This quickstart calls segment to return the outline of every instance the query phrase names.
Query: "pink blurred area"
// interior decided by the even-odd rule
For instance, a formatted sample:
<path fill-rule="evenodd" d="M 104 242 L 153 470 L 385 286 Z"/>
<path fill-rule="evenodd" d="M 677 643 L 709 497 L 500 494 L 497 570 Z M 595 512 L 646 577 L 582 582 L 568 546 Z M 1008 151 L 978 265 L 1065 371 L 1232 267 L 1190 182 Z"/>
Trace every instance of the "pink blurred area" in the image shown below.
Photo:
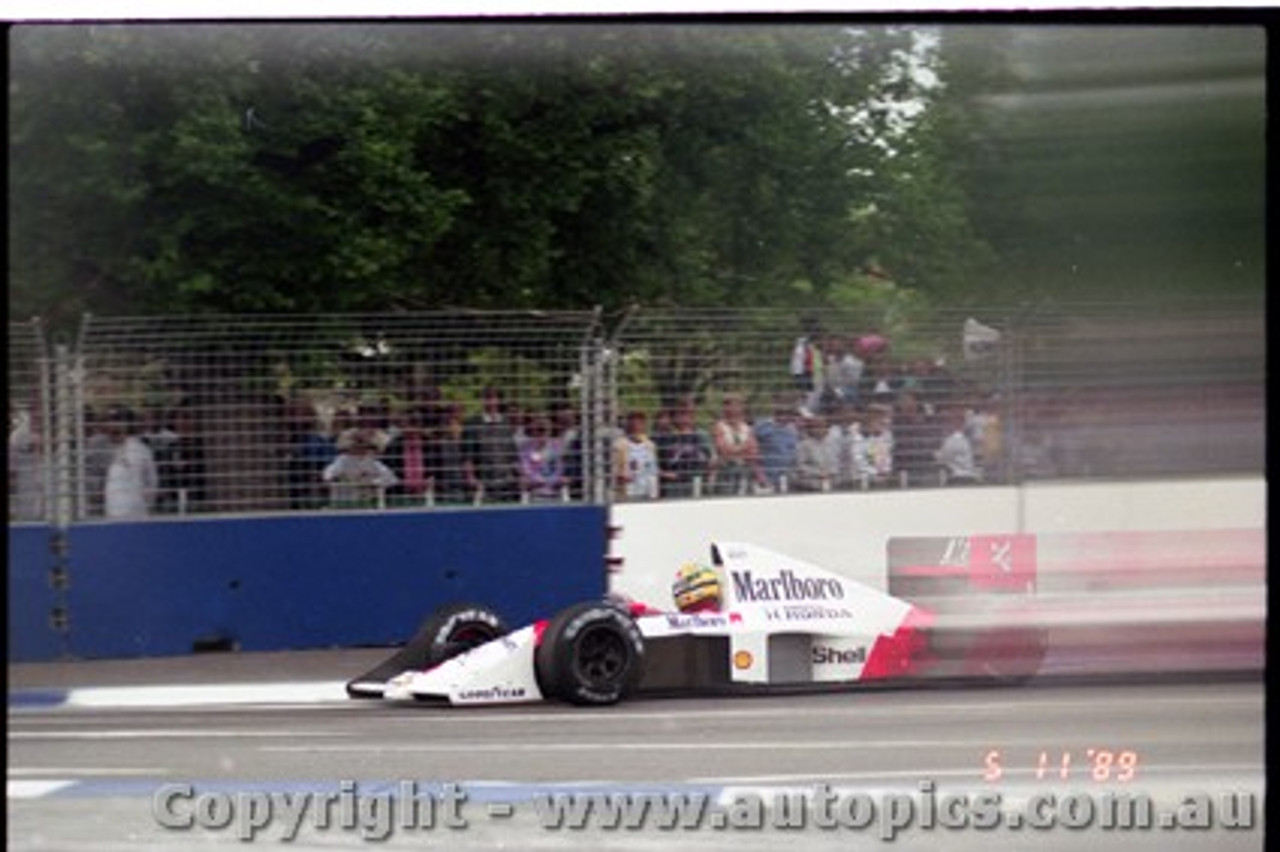
<path fill-rule="evenodd" d="M 1014 680 L 1047 675 L 1261 671 L 1266 664 L 1266 538 L 1264 529 L 1228 529 L 1200 531 L 1115 532 L 896 539 L 889 544 L 889 591 L 931 610 L 936 619 L 928 638 L 931 661 L 924 674 L 941 677 L 985 676 Z"/>

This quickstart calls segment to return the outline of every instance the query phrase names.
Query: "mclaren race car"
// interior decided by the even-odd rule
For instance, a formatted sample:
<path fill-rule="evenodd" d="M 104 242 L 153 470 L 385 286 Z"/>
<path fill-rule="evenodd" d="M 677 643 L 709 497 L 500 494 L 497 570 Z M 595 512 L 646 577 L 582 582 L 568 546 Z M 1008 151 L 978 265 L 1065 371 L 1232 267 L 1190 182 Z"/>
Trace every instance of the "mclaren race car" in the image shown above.
<path fill-rule="evenodd" d="M 662 611 L 640 604 L 612 600 L 590 601 L 571 606 L 552 617 L 509 632 L 499 615 L 482 605 L 452 605 L 428 617 L 412 640 L 387 661 L 346 685 L 350 697 L 444 700 L 454 704 L 487 704 L 559 700 L 586 705 L 611 705 L 639 692 L 666 692 L 860 682 L 910 676 L 921 659 L 930 613 L 918 606 L 813 565 L 748 544 L 724 543 L 711 546 L 717 607 L 698 611 Z"/>

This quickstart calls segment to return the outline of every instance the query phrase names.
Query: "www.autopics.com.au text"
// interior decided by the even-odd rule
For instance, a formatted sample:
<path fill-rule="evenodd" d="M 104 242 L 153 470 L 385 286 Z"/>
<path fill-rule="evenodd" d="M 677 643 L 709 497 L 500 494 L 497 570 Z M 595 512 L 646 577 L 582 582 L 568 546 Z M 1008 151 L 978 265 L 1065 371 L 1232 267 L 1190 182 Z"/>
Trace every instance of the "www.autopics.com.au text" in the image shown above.
<path fill-rule="evenodd" d="M 1129 789 L 1069 792 L 1042 791 L 1019 797 L 1017 804 L 997 791 L 941 792 L 933 781 L 922 781 L 915 790 L 864 792 L 818 784 L 806 788 L 564 791 L 550 787 L 522 788 L 517 795 L 495 796 L 492 787 L 478 797 L 461 784 L 404 781 L 371 784 L 345 780 L 325 790 L 284 791 L 205 789 L 187 782 L 162 785 L 151 797 L 152 818 L 165 830 L 229 832 L 245 842 L 275 831 L 284 842 L 296 839 L 303 830 L 352 832 L 365 840 L 383 840 L 397 832 L 462 831 L 481 820 L 492 824 L 531 814 L 537 826 L 546 831 L 616 830 L 751 831 L 804 829 L 866 832 L 888 842 L 909 831 L 1047 831 L 1052 830 L 1093 831 L 1252 830 L 1258 828 L 1259 806 L 1255 792 L 1190 793 L 1157 802 L 1151 795 Z"/>

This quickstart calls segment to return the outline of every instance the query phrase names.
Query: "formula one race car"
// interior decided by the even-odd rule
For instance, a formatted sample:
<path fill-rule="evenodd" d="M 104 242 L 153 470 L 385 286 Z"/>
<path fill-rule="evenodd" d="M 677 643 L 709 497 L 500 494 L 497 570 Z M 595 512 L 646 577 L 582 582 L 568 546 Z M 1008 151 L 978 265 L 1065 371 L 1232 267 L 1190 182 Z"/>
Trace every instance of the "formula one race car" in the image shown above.
<path fill-rule="evenodd" d="M 679 609 L 663 612 L 641 604 L 608 600 L 581 603 L 511 633 L 495 612 L 481 605 L 450 606 L 430 616 L 410 642 L 384 663 L 346 684 L 349 696 L 395 699 L 442 699 L 455 704 L 524 702 L 555 699 L 586 705 L 610 705 L 638 692 L 713 690 L 720 687 L 764 688 L 782 685 L 850 683 L 911 676 L 921 660 L 930 613 L 922 608 L 821 568 L 748 544 L 724 543 L 711 546 L 713 566 L 698 567 L 674 593 Z"/>

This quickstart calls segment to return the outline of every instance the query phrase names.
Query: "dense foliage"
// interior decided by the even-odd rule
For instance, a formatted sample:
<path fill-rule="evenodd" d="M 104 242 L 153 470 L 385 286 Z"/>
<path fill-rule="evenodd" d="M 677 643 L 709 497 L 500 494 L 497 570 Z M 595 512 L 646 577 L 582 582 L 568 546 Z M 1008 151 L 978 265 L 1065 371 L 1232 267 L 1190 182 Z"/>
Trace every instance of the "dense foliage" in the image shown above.
<path fill-rule="evenodd" d="M 594 304 L 776 304 L 784 298 L 821 298 L 877 260 L 909 279 L 969 241 L 962 197 L 930 143 L 927 123 L 908 135 L 900 106 L 930 95 L 911 67 L 922 62 L 918 36 L 907 30 L 852 30 L 840 27 L 410 26 L 258 26 L 24 28 L 15 34 L 12 91 L 13 304 L 17 312 L 262 311 L 376 310 L 461 305 L 483 307 L 577 307 Z M 928 196 L 935 185 L 952 200 L 932 216 Z M 927 244 L 902 238 L 903 229 L 926 234 Z"/>
<path fill-rule="evenodd" d="M 68 321 L 86 310 L 101 313 L 386 311 L 462 306 L 488 308 L 685 305 L 845 306 L 876 299 L 1017 296 L 1086 279 L 1108 293 L 1105 268 L 1128 249 L 1105 245 L 1117 222 L 1097 213 L 1116 207 L 1107 196 L 1091 206 L 1082 186 L 1116 177 L 1100 166 L 1119 144 L 1114 136 L 1073 148 L 1076 113 L 1053 113 L 1050 136 L 1024 134 L 1027 113 L 983 97 L 1046 85 L 1013 72 L 1044 47 L 1000 33 L 900 27 L 526 24 L 24 26 L 10 33 L 10 314 Z M 1236 192 L 1214 210 L 1222 252 L 1192 266 L 1214 286 L 1223 268 L 1252 285 L 1261 280 L 1261 192 L 1248 182 L 1261 168 L 1261 115 L 1252 98 L 1235 98 L 1213 115 L 1227 119 L 1232 157 L 1203 147 L 1163 158 L 1157 180 L 1193 178 L 1195 197 Z M 1169 250 L 1154 220 L 1185 208 L 1158 188 L 1145 208 L 1126 195 L 1126 238 L 1145 235 L 1152 250 L 1126 260 L 1126 275 Z M 1150 150 L 1181 151 L 1147 124 L 1123 138 L 1127 185 L 1135 196 L 1150 189 L 1133 169 Z M 1258 67 L 1227 67 L 1240 52 L 1226 44 L 1224 74 L 1253 78 Z M 1173 237 L 1205 230 L 1182 214 Z M 1207 132 L 1175 104 L 1179 120 Z"/>

